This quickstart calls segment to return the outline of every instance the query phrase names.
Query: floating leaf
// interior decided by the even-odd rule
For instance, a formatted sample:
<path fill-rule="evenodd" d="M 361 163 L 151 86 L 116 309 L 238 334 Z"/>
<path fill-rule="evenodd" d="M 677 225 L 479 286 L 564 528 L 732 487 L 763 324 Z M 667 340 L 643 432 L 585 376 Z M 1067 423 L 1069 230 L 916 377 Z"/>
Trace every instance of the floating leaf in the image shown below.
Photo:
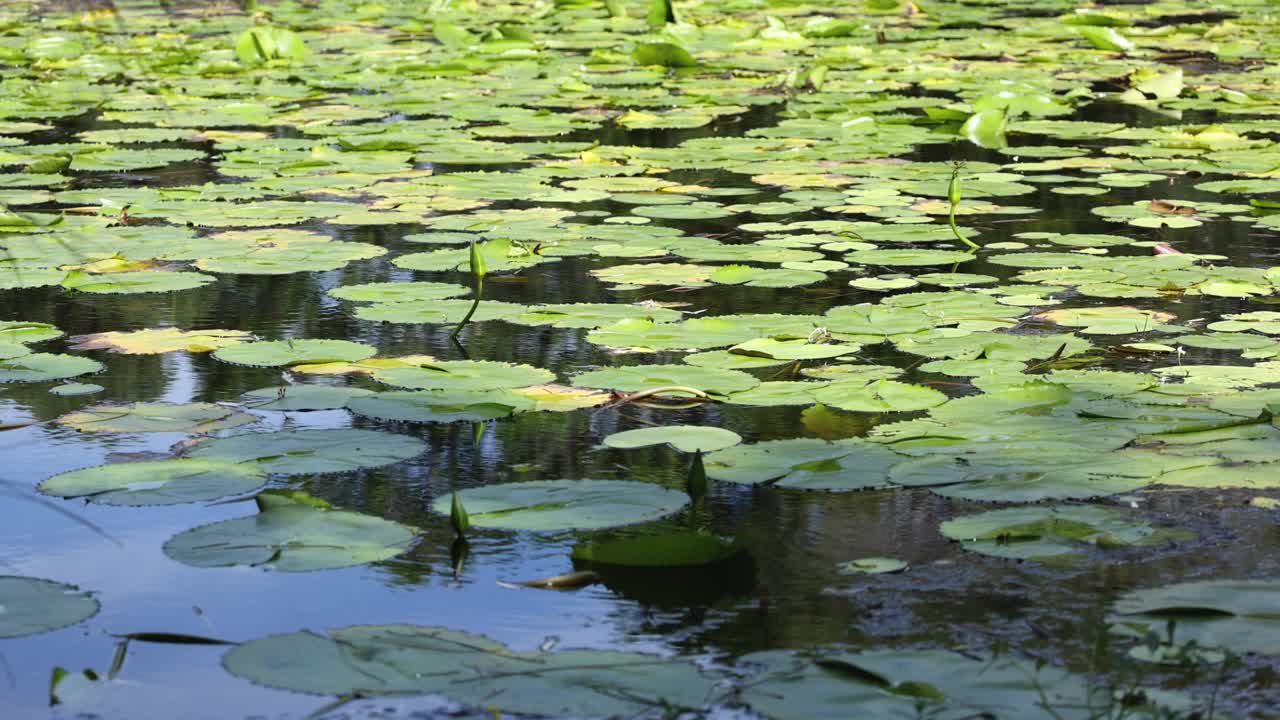
<path fill-rule="evenodd" d="M 700 533 L 675 533 L 660 535 L 653 535 L 589 542 L 575 546 L 571 553 L 573 560 L 596 564 L 630 567 L 687 567 L 709 565 L 723 561 L 741 552 L 741 548 L 731 541 L 712 535 Z"/>
<path fill-rule="evenodd" d="M 67 498 L 83 498 L 98 504 L 135 506 L 172 504 L 215 500 L 224 497 L 249 493 L 264 487 L 267 482 L 267 475 L 255 465 L 190 459 L 128 462 L 97 466 L 54 475 L 40 483 L 37 488 L 43 494 Z"/>
<path fill-rule="evenodd" d="M 636 715 L 662 703 L 699 708 L 714 700 L 714 677 L 705 675 L 691 662 L 634 653 L 576 650 L 541 652 L 516 652 L 485 637 L 437 627 L 388 625 L 347 627 L 329 631 L 328 637 L 308 632 L 281 634 L 246 642 L 228 651 L 222 662 L 229 672 L 266 686 L 324 695 L 360 694 L 365 695 L 438 693 L 460 703 L 496 708 L 504 712 L 567 717 L 607 717 Z"/>
<path fill-rule="evenodd" d="M 942 534 L 961 543 L 965 549 L 992 556 L 1017 559 L 1044 559 L 1080 554 L 1086 546 L 1094 546 L 1105 549 L 1135 545 L 1149 545 L 1189 536 L 1185 533 L 1157 529 L 1135 517 L 1134 513 L 1122 509 L 1081 505 L 1036 506 L 1001 509 L 965 516 L 944 522 L 940 527 Z"/>
<path fill-rule="evenodd" d="M 9 576 L 0 576 L 0 634 L 0 638 L 15 638 L 50 631 L 78 623 L 96 614 L 99 609 L 99 602 L 74 586 L 36 578 Z"/>
<path fill-rule="evenodd" d="M 188 331 L 172 328 L 163 328 L 125 332 L 113 331 L 71 337 L 71 350 L 106 350 L 114 353 L 129 354 L 155 354 L 178 351 L 195 352 L 210 352 L 226 346 L 253 340 L 253 335 L 247 331 L 225 330 L 210 330 Z"/>
<path fill-rule="evenodd" d="M 360 343 L 343 340 L 300 339 L 296 340 L 262 341 L 236 344 L 223 347 L 213 353 L 213 357 L 223 362 L 258 367 L 269 367 L 338 362 L 357 362 L 372 357 L 376 351 L 373 347 Z"/>
<path fill-rule="evenodd" d="M 178 562 L 197 567 L 222 567 L 245 565 L 294 572 L 339 568 L 385 560 L 405 552 L 417 536 L 412 528 L 369 515 L 331 509 L 321 501 L 306 497 L 299 499 L 286 494 L 264 494 L 258 496 L 259 513 L 253 516 L 217 522 L 180 533 L 164 543 L 164 553 Z"/>
<path fill-rule="evenodd" d="M 452 422 L 467 421 L 474 422 L 504 418 L 536 408 L 536 401 L 509 390 L 421 391 L 384 392 L 353 398 L 347 403 L 347 407 L 358 415 L 385 420 L 405 422 Z"/>
<path fill-rule="evenodd" d="M 236 427 L 257 421 L 254 416 L 212 403 L 192 403 L 182 404 L 160 403 L 132 403 L 127 405 L 100 405 L 69 413 L 58 418 L 59 423 L 83 432 L 181 432 L 203 434 Z"/>
<path fill-rule="evenodd" d="M 572 377 L 572 384 L 576 386 L 603 388 L 629 392 L 636 392 L 658 388 L 689 388 L 699 391 L 722 395 L 747 390 L 759 384 L 757 379 L 743 372 L 731 370 L 721 370 L 683 365 L 644 365 L 607 368 L 588 372 Z M 693 394 L 687 390 L 673 389 L 667 394 L 686 397 Z"/>
<path fill-rule="evenodd" d="M 740 445 L 709 454 L 706 458 L 706 473 L 713 479 L 746 484 L 758 484 L 797 489 L 842 491 L 880 488 L 889 485 L 889 469 L 904 458 L 882 446 L 859 439 L 851 439 L 829 442 L 813 439 L 792 439 Z"/>
<path fill-rule="evenodd" d="M 11 382 L 32 383 L 66 379 L 89 373 L 99 372 L 103 369 L 103 365 L 91 359 L 70 355 L 39 353 L 33 353 L 14 358 L 0 360 L 0 383 Z"/>
<path fill-rule="evenodd" d="M 320 429 L 262 433 L 250 433 L 208 440 L 198 445 L 187 454 L 191 458 L 239 463 L 251 463 L 270 474 L 290 475 L 332 473 L 392 464 L 417 456 L 427 448 L 421 440 L 398 434 L 356 429 Z"/>
<path fill-rule="evenodd" d="M 1116 614 L 1115 620 L 1127 626 L 1141 628 L 1135 633 L 1140 636 L 1149 630 L 1165 634 L 1168 621 L 1175 621 L 1174 641 L 1181 644 L 1194 640 L 1200 647 L 1219 648 L 1236 653 L 1254 652 L 1275 655 L 1280 647 L 1280 621 L 1275 612 L 1280 594 L 1280 580 L 1260 578 L 1243 580 L 1213 580 L 1190 582 L 1134 591 L 1122 596 L 1113 607 Z"/>
<path fill-rule="evenodd" d="M 244 404 L 252 410 L 267 411 L 312 411 L 338 409 L 345 407 L 352 398 L 374 395 L 373 391 L 354 387 L 293 384 L 285 386 L 260 388 L 246 392 L 242 397 Z"/>
<path fill-rule="evenodd" d="M 543 384 L 555 379 L 554 373 L 534 366 L 488 361 L 435 361 L 419 365 L 415 367 L 376 369 L 371 373 L 373 378 L 383 383 L 399 387 L 423 390 L 473 391 L 512 388 Z"/>
<path fill-rule="evenodd" d="M 661 444 L 667 444 L 679 451 L 689 453 L 700 451 L 707 452 L 723 449 L 740 443 L 742 439 L 737 433 L 717 427 L 676 425 L 675 426 L 649 427 L 615 433 L 604 438 L 603 444 L 608 447 L 618 449 L 631 449 Z"/>
<path fill-rule="evenodd" d="M 521 530 L 582 530 L 612 527 L 654 520 L 676 512 L 688 502 L 686 494 L 649 483 L 605 480 L 555 480 L 508 483 L 468 489 L 456 494 L 467 506 L 471 526 Z M 451 498 L 440 497 L 432 504 L 437 513 L 448 514 Z"/>

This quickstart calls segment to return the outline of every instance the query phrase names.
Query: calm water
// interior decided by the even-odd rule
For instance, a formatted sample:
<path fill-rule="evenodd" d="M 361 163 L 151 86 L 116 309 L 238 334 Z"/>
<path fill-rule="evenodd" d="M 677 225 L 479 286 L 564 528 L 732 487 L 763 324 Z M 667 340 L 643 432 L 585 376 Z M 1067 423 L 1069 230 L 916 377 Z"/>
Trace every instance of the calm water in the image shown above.
<path fill-rule="evenodd" d="M 262 414 L 257 430 L 347 427 L 381 428 L 422 437 L 431 450 L 415 460 L 375 471 L 302 480 L 301 487 L 336 504 L 418 526 L 425 534 L 414 549 L 400 559 L 346 570 L 291 574 L 244 568 L 200 570 L 173 562 L 160 551 L 164 540 L 190 527 L 252 513 L 251 503 L 125 509 L 60 502 L 109 535 L 113 543 L 43 505 L 7 497 L 0 501 L 0 573 L 56 578 L 97 592 L 103 611 L 85 624 L 0 645 L 0 718 L 49 716 L 46 691 L 51 667 L 107 669 L 115 648 L 114 632 L 172 632 L 242 640 L 304 628 L 399 622 L 446 626 L 488 635 L 521 650 L 557 641 L 560 647 L 628 648 L 727 662 L 748 651 L 826 644 L 952 646 L 980 651 L 1002 640 L 1078 670 L 1088 670 L 1089 645 L 1110 602 L 1125 590 L 1179 580 L 1280 574 L 1280 528 L 1240 508 L 1251 492 L 1172 492 L 1142 499 L 1157 518 L 1200 532 L 1196 542 L 1120 553 L 1114 564 L 1061 569 L 965 554 L 938 534 L 937 523 L 976 506 L 915 490 L 838 494 L 804 493 L 717 483 L 704 510 L 665 522 L 701 526 L 742 541 L 750 557 L 715 572 L 611 572 L 600 585 L 564 592 L 504 588 L 497 583 L 567 573 L 574 536 L 477 531 L 469 555 L 456 571 L 447 519 L 429 512 L 430 501 L 449 490 L 511 479 L 632 477 L 680 487 L 687 459 L 666 448 L 619 452 L 596 448 L 612 432 L 654 424 L 721 424 L 752 440 L 855 435 L 886 418 L 841 414 L 837 423 L 809 422 L 799 409 L 708 405 L 679 411 L 636 407 L 528 414 L 486 425 L 478 438 L 470 424 L 408 425 L 375 422 L 340 411 Z M 263 338 L 346 338 L 376 345 L 380 355 L 422 353 L 461 358 L 445 327 L 361 322 L 324 290 L 358 282 L 423 279 L 468 283 L 467 276 L 417 273 L 392 267 L 388 258 L 426 248 L 400 239 L 421 227 L 352 228 L 311 224 L 339 239 L 378 243 L 391 253 L 332 272 L 259 277 L 223 275 L 210 287 L 164 295 L 92 296 L 45 289 L 0 292 L 0 318 L 50 322 L 70 335 L 169 326 L 250 330 Z M 127 684 L 105 717 L 302 717 L 326 700 L 259 688 L 222 671 L 219 647 L 134 643 L 120 677 Z M 247 390 L 279 384 L 279 370 L 234 367 L 198 353 L 135 356 L 89 353 L 108 368 L 90 380 L 107 388 L 92 398 L 55 398 L 44 386 L 0 385 L 0 422 L 45 421 L 92 403 L 142 401 L 235 401 Z M 587 274 L 609 260 L 571 258 L 489 281 L 485 298 L 525 303 L 637 299 L 678 300 L 713 314 L 748 312 L 812 313 L 878 296 L 850 291 L 845 272 L 818 286 L 784 290 L 728 287 L 612 292 Z M 0 477 L 22 491 L 56 472 L 165 451 L 185 434 L 87 434 L 46 423 L 0 434 Z M 612 356 L 585 341 L 582 331 L 480 323 L 463 333 L 472 358 L 530 363 L 566 375 L 603 364 L 660 362 L 663 355 Z M 1045 189 L 1016 203 L 1043 208 L 1038 215 L 981 223 L 984 244 L 1024 231 L 1114 232 L 1087 208 L 1151 197 L 1150 187 L 1089 198 L 1066 198 Z M 1207 223 L 1187 251 L 1227 254 L 1237 265 L 1276 265 L 1280 242 L 1243 224 Z M 1232 707 L 1264 716 L 1280 711 L 1273 689 L 1277 665 L 1256 660 L 1230 677 Z M 909 573 L 855 578 L 838 575 L 837 563 L 863 556 L 892 556 L 911 562 Z M 441 711 L 432 699 L 394 699 L 351 705 L 341 711 L 358 718 Z M 189 163 L 161 172 L 114 178 L 113 182 L 178 185 L 217 179 L 211 167 Z M 1159 306 L 1185 320 L 1244 308 L 1232 299 L 1188 299 Z M 607 131 L 605 142 L 669 146 L 699 133 Z M 732 134 L 776 120 L 767 109 L 711 131 Z M 84 116 L 47 135 L 49 141 L 108 125 Z M 1091 119 L 1158 122 L 1133 110 L 1094 108 Z M 732 223 L 675 224 L 689 232 L 736 235 Z M 1186 362 L 1234 362 L 1236 354 L 1190 349 Z M 1158 189 L 1161 197 L 1197 199 L 1190 180 Z M 974 261 L 964 270 L 1007 277 L 1014 270 Z M 951 158 L 951 145 L 925 146 L 919 158 Z M 742 178 L 689 175 L 682 179 L 743 186 Z M 911 381 L 947 383 L 951 378 L 913 372 Z M 600 202 L 583 210 L 625 210 L 626 206 Z M 58 353 L 64 344 L 56 340 L 40 350 Z M 1143 360 L 1126 360 L 1116 366 L 1145 367 Z M 881 361 L 907 365 L 911 361 L 887 355 Z M 1174 684 L 1192 681 L 1171 672 Z"/>

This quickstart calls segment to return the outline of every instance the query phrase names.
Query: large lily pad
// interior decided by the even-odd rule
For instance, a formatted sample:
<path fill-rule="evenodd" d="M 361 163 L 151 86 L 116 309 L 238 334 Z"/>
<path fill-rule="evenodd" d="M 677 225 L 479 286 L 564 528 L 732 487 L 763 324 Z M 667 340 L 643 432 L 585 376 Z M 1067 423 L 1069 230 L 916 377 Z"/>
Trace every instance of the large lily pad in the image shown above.
<path fill-rule="evenodd" d="M 257 421 L 254 416 L 212 403 L 193 403 L 181 404 L 159 403 L 133 403 L 128 405 L 100 405 L 69 413 L 58 418 L 59 423 L 83 432 L 182 432 L 203 434 L 236 427 Z"/>
<path fill-rule="evenodd" d="M 194 352 L 210 352 L 226 346 L 253 340 L 253 335 L 247 331 L 225 330 L 209 330 L 187 331 L 176 328 L 159 328 L 127 332 L 112 331 L 71 337 L 71 350 L 106 350 L 113 353 L 130 354 L 155 354 L 179 351 Z"/>
<path fill-rule="evenodd" d="M 51 477 L 38 484 L 38 490 L 47 495 L 69 498 L 84 498 L 92 502 L 110 505 L 161 505 L 212 500 L 251 492 L 266 486 L 267 474 L 256 465 L 192 459 L 129 462 L 97 466 L 63 473 Z"/>
<path fill-rule="evenodd" d="M 759 384 L 756 378 L 743 372 L 683 365 L 642 365 L 601 369 L 577 375 L 572 378 L 572 385 L 630 392 L 668 388 L 666 395 L 687 396 L 694 394 L 690 390 L 721 395 L 726 395 L 747 390 Z"/>
<path fill-rule="evenodd" d="M 30 353 L 18 357 L 0 360 L 0 383 L 11 382 L 23 382 L 28 383 L 67 379 L 81 375 L 100 371 L 103 367 L 101 363 L 90 359 L 71 355 L 42 353 Z"/>
<path fill-rule="evenodd" d="M 676 425 L 672 426 L 642 428 L 615 433 L 604 438 L 603 443 L 606 447 L 618 449 L 631 449 L 662 444 L 666 444 L 682 452 L 692 453 L 697 451 L 708 452 L 719 450 L 738 444 L 742 439 L 738 434 L 726 429 L 716 427 Z"/>
<path fill-rule="evenodd" d="M 164 543 L 164 552 L 178 562 L 199 567 L 222 567 L 245 565 L 292 572 L 340 568 L 388 559 L 407 551 L 417 535 L 412 528 L 370 515 L 333 509 L 324 502 L 301 493 L 271 491 L 257 496 L 258 515 L 217 522 L 180 533 Z"/>
<path fill-rule="evenodd" d="M 1131 512 L 1115 508 L 1081 505 L 1031 506 L 994 510 L 946 521 L 939 527 L 942 534 L 961 543 L 965 549 L 992 556 L 1019 559 L 1045 559 L 1079 554 L 1088 547 L 1111 548 L 1135 545 L 1148 545 L 1188 536 L 1184 533 L 1154 528 Z"/>
<path fill-rule="evenodd" d="M 736 446 L 709 454 L 704 461 L 708 477 L 737 483 L 812 490 L 858 490 L 880 488 L 889 485 L 889 469 L 904 458 L 882 446 L 855 438 L 833 442 L 813 439 L 780 440 Z"/>
<path fill-rule="evenodd" d="M 438 422 L 443 423 L 465 421 L 473 422 L 499 419 L 536 408 L 536 402 L 532 399 L 508 390 L 420 391 L 383 392 L 351 399 L 347 404 L 348 408 L 358 415 L 384 420 L 413 423 Z"/>
<path fill-rule="evenodd" d="M 543 384 L 555 379 L 555 373 L 528 365 L 519 365 L 501 362 L 464 360 L 460 361 L 436 361 L 420 364 L 414 367 L 377 369 L 372 372 L 372 377 L 380 382 L 399 387 L 422 390 L 472 391 L 522 387 Z"/>
<path fill-rule="evenodd" d="M 1261 578 L 1240 580 L 1211 580 L 1190 582 L 1134 591 L 1123 596 L 1113 606 L 1116 622 L 1155 631 L 1164 636 L 1169 621 L 1176 621 L 1173 642 L 1181 644 L 1194 640 L 1202 647 L 1219 648 L 1237 653 L 1252 652 L 1275 654 L 1280 651 L 1280 619 L 1275 612 L 1280 597 L 1280 580 Z"/>
<path fill-rule="evenodd" d="M 46 632 L 78 623 L 96 614 L 100 604 L 93 597 L 73 586 L 43 579 L 0 575 L 0 638 L 10 638 Z"/>
<path fill-rule="evenodd" d="M 518 530 L 580 530 L 613 527 L 657 519 L 674 513 L 687 503 L 688 497 L 683 493 L 650 483 L 607 480 L 554 480 L 510 483 L 467 489 L 457 494 L 474 526 Z M 445 495 L 432 504 L 436 512 L 449 515 L 453 496 Z"/>
<path fill-rule="evenodd" d="M 635 715 L 661 703 L 700 708 L 716 700 L 715 677 L 705 675 L 690 662 L 634 653 L 575 650 L 543 652 L 516 652 L 485 637 L 439 627 L 388 625 L 347 627 L 329 631 L 328 637 L 309 632 L 275 635 L 241 644 L 224 655 L 223 665 L 232 673 L 271 687 L 320 694 L 367 694 L 439 693 L 455 701 L 515 713 L 568 717 L 618 717 Z"/>
<path fill-rule="evenodd" d="M 392 464 L 417 456 L 427 448 L 421 440 L 398 434 L 356 429 L 321 429 L 263 433 L 251 433 L 213 439 L 200 444 L 187 454 L 191 458 L 239 463 L 252 463 L 266 473 L 288 475 L 333 473 Z"/>

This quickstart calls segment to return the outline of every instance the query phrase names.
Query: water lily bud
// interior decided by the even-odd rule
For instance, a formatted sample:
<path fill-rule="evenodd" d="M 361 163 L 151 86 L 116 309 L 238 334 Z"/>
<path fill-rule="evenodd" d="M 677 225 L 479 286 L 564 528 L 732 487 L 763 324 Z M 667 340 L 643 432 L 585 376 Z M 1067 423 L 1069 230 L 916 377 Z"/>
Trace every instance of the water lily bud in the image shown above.
<path fill-rule="evenodd" d="M 470 526 L 469 516 L 462 503 L 456 491 L 452 496 L 450 516 L 451 525 L 457 535 L 462 536 Z"/>

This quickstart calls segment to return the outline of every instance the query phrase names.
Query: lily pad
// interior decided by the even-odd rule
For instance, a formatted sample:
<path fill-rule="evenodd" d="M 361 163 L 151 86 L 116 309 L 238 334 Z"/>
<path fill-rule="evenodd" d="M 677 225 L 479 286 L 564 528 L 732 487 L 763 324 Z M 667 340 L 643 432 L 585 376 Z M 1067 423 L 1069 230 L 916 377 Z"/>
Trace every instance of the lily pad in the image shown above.
<path fill-rule="evenodd" d="M 398 434 L 358 429 L 317 429 L 263 433 L 251 433 L 213 439 L 201 443 L 187 454 L 191 458 L 239 463 L 251 463 L 269 474 L 292 475 L 334 473 L 393 464 L 420 455 L 427 447 L 421 440 Z"/>
<path fill-rule="evenodd" d="M 688 532 L 645 536 L 588 542 L 575 546 L 571 553 L 572 560 L 596 564 L 628 567 L 689 567 L 709 565 L 727 560 L 742 551 L 741 547 L 729 540 L 717 536 L 701 533 Z"/>
<path fill-rule="evenodd" d="M 322 501 L 299 492 L 269 491 L 257 496 L 258 514 L 209 524 L 176 535 L 164 544 L 164 553 L 178 562 L 197 567 L 225 567 L 243 565 L 293 572 L 340 568 L 392 558 L 408 550 L 416 537 L 415 529 L 374 516 L 333 509 Z"/>
<path fill-rule="evenodd" d="M 692 453 L 697 451 L 708 452 L 719 450 L 738 444 L 743 440 L 737 433 L 718 427 L 677 425 L 643 428 L 615 433 L 604 438 L 603 443 L 606 447 L 618 449 L 631 449 L 662 444 L 666 444 L 681 452 Z"/>
<path fill-rule="evenodd" d="M 1067 557 L 1084 552 L 1090 546 L 1105 549 L 1136 545 L 1149 545 L 1189 537 L 1187 533 L 1158 529 L 1143 521 L 1132 512 L 1116 508 L 1081 505 L 1062 505 L 1058 506 L 1032 506 L 994 510 L 945 521 L 940 527 L 941 534 L 960 542 L 964 549 L 991 556 L 1016 559 L 1041 559 Z"/>
<path fill-rule="evenodd" d="M 293 384 L 284 386 L 260 388 L 246 392 L 242 397 L 245 406 L 252 410 L 267 411 L 310 411 L 327 410 L 344 408 L 352 398 L 369 396 L 375 394 L 370 390 L 354 387 Z"/>
<path fill-rule="evenodd" d="M 466 421 L 474 422 L 505 418 L 517 413 L 535 409 L 536 401 L 509 390 L 464 390 L 383 392 L 351 399 L 347 404 L 348 409 L 358 415 L 384 420 L 403 422 L 437 422 L 444 423 Z"/>
<path fill-rule="evenodd" d="M 801 438 L 740 445 L 708 454 L 704 461 L 708 478 L 736 483 L 798 489 L 842 491 L 883 488 L 889 486 L 889 469 L 904 458 L 883 446 L 855 438 L 832 442 Z"/>
<path fill-rule="evenodd" d="M 100 372 L 103 368 L 102 364 L 90 359 L 71 355 L 40 353 L 32 353 L 13 358 L 0 360 L 0 383 L 13 382 L 30 383 L 66 379 L 85 374 Z"/>
<path fill-rule="evenodd" d="M 84 621 L 98 612 L 100 605 L 92 596 L 71 585 L 36 578 L 12 576 L 0 576 L 0 634 L 0 638 L 12 638 L 46 632 L 65 627 Z"/>
<path fill-rule="evenodd" d="M 244 643 L 228 651 L 222 662 L 229 672 L 270 687 L 324 695 L 341 694 L 382 695 L 436 693 L 465 704 L 496 708 L 503 712 L 562 717 L 630 717 L 664 702 L 685 707 L 701 707 L 715 700 L 715 677 L 705 675 L 691 662 L 634 653 L 578 650 L 518 652 L 484 637 L 440 627 L 387 625 L 355 626 L 331 630 L 327 636 L 304 632 L 275 635 Z"/>
<path fill-rule="evenodd" d="M 543 384 L 556 379 L 553 372 L 531 366 L 489 361 L 437 361 L 421 364 L 414 367 L 377 369 L 371 373 L 372 377 L 380 382 L 398 387 L 422 390 L 473 391 L 512 388 Z"/>
<path fill-rule="evenodd" d="M 270 367 L 337 362 L 356 362 L 372 357 L 376 351 L 373 347 L 360 343 L 342 340 L 301 339 L 240 343 L 223 347 L 214 352 L 213 357 L 221 361 L 233 364 L 260 367 Z"/>
<path fill-rule="evenodd" d="M 195 352 L 210 352 L 229 345 L 237 344 L 254 339 L 252 334 L 246 331 L 224 330 L 209 330 L 187 331 L 176 328 L 160 328 L 125 332 L 113 331 L 70 337 L 72 350 L 106 350 L 113 353 L 130 354 L 155 354 L 178 351 Z"/>
<path fill-rule="evenodd" d="M 128 462 L 97 466 L 54 475 L 40 483 L 37 488 L 43 494 L 67 498 L 83 498 L 98 504 L 134 506 L 162 505 L 215 500 L 224 497 L 249 493 L 264 487 L 267 482 L 267 475 L 255 465 L 190 459 Z"/>
<path fill-rule="evenodd" d="M 669 388 L 664 394 L 687 397 L 696 394 L 690 390 L 720 395 L 726 395 L 747 390 L 759 384 L 759 380 L 748 374 L 733 370 L 721 370 L 684 365 L 642 365 L 608 368 L 588 372 L 572 377 L 572 384 L 576 386 L 611 389 L 626 392 L 636 392 L 661 388 Z"/>
<path fill-rule="evenodd" d="M 1280 651 L 1280 621 L 1275 612 L 1280 594 L 1280 579 L 1260 579 L 1196 581 L 1134 591 L 1123 596 L 1114 604 L 1115 620 L 1127 626 L 1144 628 L 1135 634 L 1142 635 L 1147 629 L 1165 635 L 1168 622 L 1176 620 L 1174 643 L 1184 643 L 1194 640 L 1200 647 L 1219 648 L 1238 653 L 1254 652 L 1273 655 Z"/>
<path fill-rule="evenodd" d="M 590 530 L 633 524 L 657 519 L 672 514 L 688 503 L 688 497 L 683 493 L 650 483 L 607 480 L 554 480 L 508 483 L 461 490 L 457 495 L 466 509 L 472 526 L 519 530 Z M 452 496 L 442 496 L 432 504 L 437 513 L 449 515 Z"/>
<path fill-rule="evenodd" d="M 181 404 L 159 403 L 133 403 L 126 405 L 100 405 L 69 413 L 58 418 L 59 423 L 83 432 L 181 432 L 203 434 L 236 427 L 257 421 L 254 416 L 212 403 L 193 403 Z"/>

